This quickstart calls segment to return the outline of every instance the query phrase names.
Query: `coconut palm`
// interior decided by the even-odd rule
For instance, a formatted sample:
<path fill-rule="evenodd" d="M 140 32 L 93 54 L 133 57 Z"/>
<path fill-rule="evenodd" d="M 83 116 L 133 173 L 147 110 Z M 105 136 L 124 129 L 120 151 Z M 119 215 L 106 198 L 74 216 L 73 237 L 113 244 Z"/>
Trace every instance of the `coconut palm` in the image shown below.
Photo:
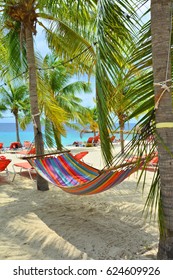
<path fill-rule="evenodd" d="M 0 105 L 0 118 L 3 118 L 3 112 L 7 111 L 6 110 L 6 106 L 1 104 Z"/>
<path fill-rule="evenodd" d="M 49 1 L 43 0 L 39 1 L 33 0 L 23 0 L 17 1 L 10 0 L 6 1 L 0 1 L 1 15 L 1 30 L 2 32 L 4 27 L 4 44 L 8 45 L 11 65 L 20 73 L 28 69 L 29 75 L 29 86 L 31 109 L 31 113 L 35 123 L 34 130 L 36 150 L 37 154 L 44 154 L 44 148 L 42 136 L 41 130 L 40 115 L 38 103 L 37 88 L 37 83 L 36 68 L 33 37 L 37 32 L 36 25 L 37 23 L 44 27 L 47 33 L 51 34 L 52 30 L 52 26 L 48 27 L 44 25 L 43 21 L 39 20 L 40 17 L 44 20 L 48 19 L 50 24 L 54 21 L 58 22 L 57 18 L 53 17 L 50 13 L 45 13 L 46 10 L 52 11 L 52 9 L 56 7 L 56 17 L 57 15 L 57 5 L 59 5 L 59 1 Z M 48 186 L 47 182 L 38 175 L 37 178 L 37 188 L 41 190 L 48 190 Z M 62 15 L 66 13 L 65 7 L 63 3 L 65 1 L 60 1 L 62 5 L 60 5 L 61 9 L 58 9 L 58 13 Z M 84 15 L 88 16 L 90 14 L 88 12 L 82 15 L 85 21 Z M 61 22 L 58 23 L 65 28 L 67 27 Z M 21 64 L 21 60 L 18 60 L 19 56 L 23 59 Z M 85 7 L 85 11 L 87 11 L 87 4 Z M 26 54 L 27 61 L 26 62 L 25 55 Z M 73 40 L 74 38 L 74 31 L 73 33 Z M 20 42 L 19 39 L 19 34 L 20 36 Z M 70 31 L 70 28 L 67 29 Z M 21 46 L 23 47 L 21 50 Z"/>
<path fill-rule="evenodd" d="M 115 115 L 115 119 L 118 119 L 118 123 L 119 123 L 118 127 L 120 130 L 120 137 L 121 149 L 122 155 L 124 152 L 124 131 L 125 123 L 128 119 L 128 117 L 134 110 L 137 107 L 134 103 L 132 106 L 131 98 L 132 100 L 131 95 L 133 95 L 134 89 L 135 80 L 137 79 L 137 75 L 136 70 L 133 66 L 133 64 L 130 64 L 130 58 L 132 51 L 132 49 L 130 52 L 130 46 L 127 51 L 124 53 L 122 53 L 122 58 L 115 70 L 116 70 L 112 84 L 112 92 L 109 98 L 107 106 L 111 112 L 111 113 Z M 133 85 L 132 83 L 133 80 Z"/>
<path fill-rule="evenodd" d="M 140 77 L 136 89 L 133 93 L 133 102 L 137 103 L 141 101 L 143 102 L 143 106 L 135 110 L 132 115 L 133 116 L 140 113 L 146 113 L 143 117 L 140 123 L 147 124 L 149 120 L 156 124 L 153 129 L 153 133 L 155 133 L 155 137 L 159 158 L 159 173 L 156 177 L 156 181 L 152 186 L 147 200 L 147 204 L 151 212 L 154 205 L 159 209 L 160 227 L 160 237 L 158 255 L 158 259 L 173 259 L 172 234 L 173 230 L 172 219 L 172 205 L 173 197 L 171 189 L 173 188 L 172 184 L 173 180 L 172 160 L 173 154 L 173 131 L 170 124 L 173 120 L 172 103 L 172 96 L 170 93 L 172 65 L 171 64 L 172 59 L 171 42 L 171 32 L 172 20 L 171 16 L 172 2 L 168 0 L 164 1 L 151 0 L 151 22 L 149 21 L 144 27 L 142 33 L 143 37 L 139 48 L 135 55 L 136 65 L 139 69 L 145 69 L 145 74 Z M 162 31 L 164 27 L 164 34 Z M 158 183 L 156 188 L 156 182 Z M 159 16 L 159 21 L 157 20 Z M 153 64 L 153 69 L 151 68 Z"/>
<path fill-rule="evenodd" d="M 132 21 L 126 16 L 129 12 L 131 15 L 134 11 L 133 8 L 129 3 L 131 1 L 115 1 L 101 0 L 92 2 L 96 4 L 92 11 L 90 19 L 87 23 L 86 28 L 81 28 L 79 19 L 76 27 L 75 21 L 71 20 L 74 16 L 70 8 L 72 6 L 76 6 L 78 20 L 80 17 L 82 12 L 81 7 L 84 3 L 75 0 L 73 5 L 71 1 L 66 1 L 67 6 L 66 15 L 63 15 L 63 19 L 66 23 L 67 27 L 66 29 L 62 28 L 61 24 L 54 22 L 53 28 L 54 30 L 54 35 L 51 40 L 49 35 L 49 46 L 58 52 L 60 56 L 68 58 L 77 56 L 73 63 L 76 68 L 80 69 L 82 61 L 83 69 L 90 75 L 93 70 L 96 75 L 96 92 L 99 118 L 99 125 L 101 137 L 101 143 L 104 155 L 107 161 L 111 160 L 110 143 L 105 140 L 109 138 L 109 131 L 112 130 L 113 124 L 110 117 L 109 111 L 105 103 L 105 97 L 108 101 L 113 89 L 112 81 L 114 78 L 114 72 L 116 65 L 121 59 L 121 51 L 124 52 L 123 46 L 124 42 L 131 38 L 131 37 L 128 29 Z M 84 40 L 80 36 L 74 40 L 69 35 L 69 26 L 73 28 L 74 32 L 78 31 L 79 35 L 84 36 Z M 84 41 L 88 47 L 86 51 L 83 49 L 84 45 Z M 83 50 L 82 57 L 76 55 Z M 135 13 L 133 17 L 135 19 Z M 133 42 L 131 39 L 131 45 Z M 66 44 L 62 44 L 63 41 Z"/>
<path fill-rule="evenodd" d="M 111 127 L 111 121 L 109 117 L 109 111 L 107 107 L 107 102 L 111 95 L 112 88 L 111 83 L 108 86 L 108 82 L 115 72 L 115 58 L 113 55 L 116 51 L 116 47 L 113 43 L 114 34 L 110 23 L 113 23 L 113 19 L 115 19 L 115 10 L 113 8 L 116 1 L 105 1 L 100 0 L 98 6 L 97 37 L 97 46 L 96 55 L 97 59 L 96 70 L 96 78 L 97 102 L 100 113 L 99 116 L 99 124 L 101 132 L 102 144 L 104 143 L 105 136 L 107 133 L 107 127 Z M 171 165 L 172 159 L 172 128 L 157 129 L 157 134 L 170 152 L 169 155 L 158 140 L 159 163 L 163 160 L 159 165 L 161 180 L 161 205 L 166 207 L 163 211 L 166 231 L 164 231 L 164 235 L 160 237 L 160 247 L 158 257 L 167 258 L 172 258 L 172 230 L 172 218 L 171 214 L 172 210 L 172 193 L 169 189 L 173 182 Z M 151 5 L 153 18 L 152 22 L 153 42 L 154 81 L 157 83 L 170 79 L 171 68 L 167 60 L 169 56 L 171 21 L 169 16 L 171 13 L 171 1 L 169 0 L 159 1 L 153 0 Z M 152 79 L 151 63 L 151 34 L 143 33 L 145 41 L 141 54 L 145 54 L 139 57 L 139 52 L 136 52 L 136 59 L 138 55 L 138 69 L 146 69 L 145 73 L 142 73 L 142 79 L 139 77 L 133 92 L 133 103 L 140 101 L 139 104 L 143 103 L 143 106 L 141 106 L 135 110 L 136 114 L 148 112 L 142 119 L 145 124 L 149 119 L 154 106 Z M 166 91 L 161 100 L 159 108 L 156 113 L 156 122 L 172 122 L 172 96 Z M 109 146 L 106 147 L 107 143 L 101 147 L 105 150 L 104 155 L 109 159 Z M 158 85 L 155 89 L 156 101 L 161 92 L 160 88 Z M 141 3 L 146 3 L 146 1 L 137 1 L 141 6 Z M 158 11 L 159 13 L 159 23 L 160 25 L 158 29 Z M 130 22 L 125 19 L 127 25 Z M 139 93 L 135 96 L 138 88 Z M 118 58 L 119 54 L 116 54 L 116 58 Z M 164 175 L 168 173 L 168 177 Z M 166 209 L 170 209 L 169 213 Z M 133 29 L 135 29 L 133 24 Z M 164 30 L 167 32 L 162 32 Z"/>
<path fill-rule="evenodd" d="M 29 76 L 29 82 L 31 109 L 31 113 L 35 121 L 35 125 L 34 130 L 37 154 L 43 154 L 43 143 L 41 133 L 41 127 L 38 106 L 36 71 L 34 52 L 33 37 L 37 33 L 36 25 L 38 24 L 45 29 L 49 42 L 49 46 L 62 54 L 64 58 L 69 57 L 67 54 L 75 58 L 74 73 L 81 70 L 91 74 L 97 59 L 96 78 L 97 91 L 101 92 L 97 95 L 100 111 L 100 126 L 104 117 L 107 120 L 106 116 L 108 112 L 101 99 L 104 95 L 104 92 L 109 90 L 105 86 L 105 79 L 110 80 L 111 75 L 111 71 L 106 72 L 101 74 L 103 65 L 99 63 L 104 59 L 111 65 L 111 57 L 116 55 L 116 61 L 118 60 L 119 49 L 117 46 L 115 35 L 118 30 L 118 35 L 121 41 L 128 37 L 127 27 L 129 24 L 123 8 L 127 7 L 128 12 L 133 11 L 129 4 L 129 1 L 121 1 L 121 3 L 106 0 L 94 1 L 87 0 L 81 1 L 50 1 L 42 0 L 38 2 L 33 0 L 27 0 L 15 1 L 10 0 L 6 1 L 1 1 L 1 25 L 5 30 L 4 36 L 9 47 L 9 54 L 11 54 L 11 64 L 18 70 L 26 71 L 28 66 Z M 107 149 L 107 144 L 104 139 L 108 137 L 110 124 L 110 120 L 105 122 L 104 128 L 101 132 L 103 148 Z M 105 55 L 99 42 L 96 52 L 95 46 L 98 40 L 100 43 L 103 38 L 107 43 L 109 56 Z M 38 189 L 48 190 L 46 183 L 38 175 L 37 185 Z M 19 61 L 15 62 L 18 56 L 22 53 L 23 64 Z M 105 16 L 105 11 L 109 13 L 110 22 L 108 22 Z M 105 157 L 110 158 L 111 156 L 108 148 Z M 22 52 L 20 47 L 24 41 Z M 101 27 L 104 21 L 104 28 Z M 20 33 L 20 42 L 18 41 Z M 26 52 L 27 63 L 25 59 Z M 95 54 L 98 56 L 95 60 Z M 125 18 L 126 24 L 123 23 Z"/>
<path fill-rule="evenodd" d="M 26 126 L 30 121 L 31 120 L 30 115 L 30 111 L 29 94 L 27 86 L 20 83 L 21 82 L 15 83 L 10 83 L 6 82 L 6 85 L 1 87 L 0 90 L 1 107 L 0 110 L 2 109 L 3 111 L 10 110 L 13 115 L 14 115 L 16 127 L 16 141 L 20 143 L 19 126 L 21 123 L 22 128 L 25 128 Z"/>
<path fill-rule="evenodd" d="M 162 211 L 164 226 L 164 231 L 160 233 L 160 238 L 158 256 L 159 259 L 173 259 L 173 221 L 172 217 L 173 207 L 173 167 L 172 163 L 173 159 L 173 128 L 171 124 L 173 123 L 173 118 L 172 95 L 170 94 L 171 78 L 171 41 L 172 33 L 171 35 L 172 17 L 172 1 L 168 0 L 161 1 L 151 0 L 151 23 L 152 45 L 153 71 L 155 86 L 154 85 L 155 100 L 161 97 L 160 101 L 156 110 L 156 132 L 158 136 L 157 140 L 159 159 L 159 168 L 161 184 L 161 197 L 160 202 Z M 162 84 L 158 84 L 163 81 L 168 88 L 164 91 Z M 157 20 L 159 16 L 159 21 Z"/>
<path fill-rule="evenodd" d="M 84 133 L 88 131 L 88 129 L 92 131 L 95 137 L 97 135 L 95 134 L 99 131 L 98 120 L 97 108 L 96 106 L 93 108 L 88 108 L 88 109 L 85 120 L 85 125 L 81 131 L 80 136 L 81 134 L 81 138 L 83 134 Z"/>
<path fill-rule="evenodd" d="M 83 101 L 76 95 L 80 95 L 82 92 L 87 93 L 91 92 L 90 83 L 81 81 L 75 81 L 70 69 L 69 70 L 63 65 L 62 61 L 58 60 L 57 56 L 54 54 L 50 54 L 45 56 L 42 65 L 42 71 L 40 71 L 38 87 L 39 102 L 39 106 L 45 117 L 45 121 L 51 123 L 52 125 L 55 136 L 55 139 L 60 140 L 60 134 L 65 136 L 66 132 L 65 125 L 74 128 L 79 129 L 79 126 L 73 123 L 83 124 L 88 110 L 80 104 Z M 56 105 L 60 111 L 66 113 L 67 118 L 63 120 L 59 123 L 55 118 L 56 115 L 52 113 L 52 108 L 46 98 L 45 100 L 45 94 L 50 99 L 53 97 L 54 100 L 56 100 Z M 60 149 L 61 144 L 58 140 L 57 145 Z M 49 127 L 49 133 L 50 135 L 50 125 L 48 126 L 46 123 L 46 128 Z"/>
<path fill-rule="evenodd" d="M 151 0 L 151 26 L 149 22 L 144 26 L 143 33 L 143 40 L 142 45 L 134 56 L 136 60 L 136 66 L 140 70 L 145 70 L 136 82 L 133 92 L 131 94 L 133 95 L 132 104 L 135 103 L 143 104 L 143 106 L 138 107 L 131 116 L 141 113 L 146 113 L 140 122 L 142 125 L 152 121 L 155 114 L 156 118 L 156 131 L 156 143 L 159 156 L 159 175 L 155 176 L 159 184 L 157 188 L 155 184 L 153 184 L 153 188 L 150 190 L 148 203 L 152 199 L 150 206 L 152 207 L 156 204 L 153 198 L 154 192 L 159 196 L 159 186 L 161 190 L 160 195 L 159 212 L 162 226 L 164 226 L 160 232 L 160 238 L 158 256 L 159 259 L 173 259 L 172 237 L 173 235 L 172 214 L 173 210 L 172 208 L 173 194 L 172 190 L 173 174 L 172 166 L 173 148 L 173 137 L 172 122 L 173 118 L 172 105 L 172 95 L 170 94 L 171 78 L 171 41 L 172 20 L 171 16 L 172 2 L 168 0 L 164 1 Z M 155 104 L 154 106 L 153 89 L 153 75 L 155 84 L 154 88 L 155 96 Z M 152 33 L 144 32 L 150 28 Z M 152 57 L 151 54 L 151 37 L 152 39 Z M 151 70 L 152 61 L 153 63 L 153 74 Z M 153 110 L 155 106 L 155 111 Z"/>

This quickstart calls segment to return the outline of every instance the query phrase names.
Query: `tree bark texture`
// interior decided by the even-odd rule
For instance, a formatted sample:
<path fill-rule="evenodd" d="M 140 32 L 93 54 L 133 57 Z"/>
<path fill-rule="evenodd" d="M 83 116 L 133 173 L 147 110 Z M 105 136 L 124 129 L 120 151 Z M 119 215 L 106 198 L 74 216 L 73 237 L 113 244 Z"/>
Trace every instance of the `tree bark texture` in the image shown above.
<path fill-rule="evenodd" d="M 29 87 L 30 95 L 31 113 L 34 119 L 33 118 L 34 126 L 34 133 L 35 139 L 36 153 L 37 155 L 42 154 L 44 154 L 44 146 L 43 139 L 41 131 L 41 126 L 39 112 L 38 104 L 37 87 L 36 68 L 35 63 L 35 59 L 33 41 L 33 36 L 31 28 L 28 26 L 25 27 L 26 45 L 26 49 L 28 66 L 29 76 Z M 37 175 L 37 186 L 38 190 L 40 190 L 44 191 L 49 189 L 48 184 L 48 182 L 39 175 Z"/>
<path fill-rule="evenodd" d="M 172 1 L 170 0 L 151 0 L 151 24 L 152 46 L 152 55 L 153 67 L 154 81 L 155 103 L 160 98 L 161 98 L 156 111 L 156 132 L 158 135 L 156 138 L 158 147 L 159 165 L 159 169 L 161 181 L 161 191 L 160 196 L 161 208 L 163 212 L 163 219 L 164 231 L 160 233 L 160 238 L 158 252 L 158 259 L 173 259 L 173 155 L 173 128 L 167 127 L 166 123 L 173 123 L 172 96 L 170 91 L 166 90 L 163 94 L 163 87 L 157 84 L 167 80 L 171 80 L 171 57 L 170 39 L 172 19 L 171 17 Z M 157 124 L 164 123 L 161 128 L 157 128 Z M 165 84 L 171 87 L 171 81 L 170 81 Z M 165 149 L 164 144 L 169 150 L 169 152 Z"/>
<path fill-rule="evenodd" d="M 20 140 L 19 131 L 19 127 L 18 118 L 18 114 L 15 115 L 15 119 L 16 133 L 16 141 L 18 142 L 22 142 Z"/>

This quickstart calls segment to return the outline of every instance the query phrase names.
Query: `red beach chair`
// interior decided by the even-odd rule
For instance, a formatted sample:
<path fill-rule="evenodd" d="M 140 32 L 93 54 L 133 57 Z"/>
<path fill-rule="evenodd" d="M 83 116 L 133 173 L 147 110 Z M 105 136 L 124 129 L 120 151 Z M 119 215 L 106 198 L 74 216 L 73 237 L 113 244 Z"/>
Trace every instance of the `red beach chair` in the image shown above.
<path fill-rule="evenodd" d="M 88 154 L 88 151 L 83 151 L 85 152 L 81 152 L 75 155 L 74 156 L 75 159 L 78 160 L 82 160 L 84 156 Z"/>
<path fill-rule="evenodd" d="M 16 149 L 21 148 L 21 143 L 19 142 L 12 142 L 10 145 L 10 149 Z"/>
<path fill-rule="evenodd" d="M 6 175 L 8 175 L 8 171 L 7 166 L 11 163 L 11 159 L 6 159 L 6 157 L 4 156 L 0 156 L 0 172 L 1 172 L 5 171 L 6 173 Z"/>
<path fill-rule="evenodd" d="M 13 166 L 12 166 L 14 171 L 14 175 L 12 180 L 13 182 L 17 174 L 22 175 L 22 171 L 25 171 L 23 170 L 27 171 L 31 180 L 34 180 L 32 175 L 31 174 L 33 170 L 35 175 L 35 173 L 34 168 L 28 163 L 30 162 L 25 161 L 23 162 L 13 164 Z M 20 168 L 19 174 L 17 171 L 16 171 L 15 167 Z"/>
<path fill-rule="evenodd" d="M 36 154 L 36 149 L 33 145 L 32 147 L 29 148 L 31 149 L 27 149 L 22 151 L 17 152 L 17 154 L 26 155 Z"/>
<path fill-rule="evenodd" d="M 89 137 L 87 141 L 87 143 L 92 144 L 90 143 L 94 143 L 93 142 L 94 137 Z"/>
<path fill-rule="evenodd" d="M 27 149 L 31 148 L 32 144 L 30 141 L 24 141 L 24 142 L 23 146 Z"/>
<path fill-rule="evenodd" d="M 95 136 L 93 140 L 93 144 L 94 146 L 99 144 L 100 142 L 100 136 L 98 135 L 96 136 Z"/>

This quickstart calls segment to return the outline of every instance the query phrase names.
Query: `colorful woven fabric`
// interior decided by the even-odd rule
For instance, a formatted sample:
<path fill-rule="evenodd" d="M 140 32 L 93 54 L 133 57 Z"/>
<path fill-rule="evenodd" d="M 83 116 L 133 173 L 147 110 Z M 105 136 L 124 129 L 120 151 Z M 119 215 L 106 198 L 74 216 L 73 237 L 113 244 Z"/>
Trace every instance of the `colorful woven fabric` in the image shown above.
<path fill-rule="evenodd" d="M 92 167 L 80 161 L 76 161 L 74 157 L 70 153 L 66 153 L 61 155 L 57 157 L 50 157 L 27 159 L 30 163 L 36 170 L 41 176 L 51 183 L 59 187 L 63 190 L 69 193 L 79 195 L 86 195 L 99 193 L 107 190 L 122 182 L 124 180 L 139 168 L 134 165 L 123 170 L 117 171 L 106 171 L 101 173 L 98 169 Z"/>

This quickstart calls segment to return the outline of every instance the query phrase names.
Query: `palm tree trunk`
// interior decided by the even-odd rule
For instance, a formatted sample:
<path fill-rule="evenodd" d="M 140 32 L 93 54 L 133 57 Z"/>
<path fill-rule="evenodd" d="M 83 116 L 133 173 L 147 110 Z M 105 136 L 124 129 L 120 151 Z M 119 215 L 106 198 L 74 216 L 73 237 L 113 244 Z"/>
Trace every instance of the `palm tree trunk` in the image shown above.
<path fill-rule="evenodd" d="M 119 122 L 120 132 L 120 136 L 121 150 L 122 155 L 124 152 L 124 121 L 121 117 L 120 115 L 119 118 Z"/>
<path fill-rule="evenodd" d="M 39 113 L 38 104 L 37 87 L 36 72 L 35 59 L 33 41 L 33 36 L 31 28 L 30 29 L 27 25 L 25 28 L 26 44 L 26 49 L 28 66 L 29 74 L 29 85 L 30 97 L 31 109 L 31 113 L 34 119 L 34 133 L 35 139 L 36 151 L 37 155 L 42 154 L 44 154 L 44 145 L 41 130 L 41 126 Z M 49 189 L 48 184 L 48 182 L 39 175 L 37 175 L 37 186 L 38 190 L 40 190 L 44 191 Z"/>
<path fill-rule="evenodd" d="M 15 121 L 16 131 L 16 141 L 22 143 L 20 142 L 19 129 L 18 116 L 18 115 L 13 116 L 15 117 Z"/>
<path fill-rule="evenodd" d="M 167 89 L 161 98 L 163 88 L 157 84 L 163 81 L 171 79 L 171 59 L 168 60 L 171 51 L 170 46 L 171 20 L 172 22 L 171 14 L 172 4 L 172 0 L 151 0 L 151 24 L 152 44 L 153 66 L 154 78 L 155 88 L 154 86 L 155 94 L 155 100 L 157 101 L 159 97 L 161 97 L 158 108 L 156 111 L 156 131 L 159 136 L 157 139 L 159 160 L 159 169 L 161 181 L 161 200 L 160 200 L 163 217 L 164 233 L 160 232 L 160 237 L 158 255 L 158 259 L 173 259 L 173 158 L 170 153 L 173 153 L 173 128 L 167 126 L 173 124 L 172 95 Z M 166 145 L 170 152 L 169 154 L 159 139 L 160 136 L 164 143 Z M 170 80 L 167 85 L 171 85 Z M 160 128 L 158 127 L 160 123 Z"/>

